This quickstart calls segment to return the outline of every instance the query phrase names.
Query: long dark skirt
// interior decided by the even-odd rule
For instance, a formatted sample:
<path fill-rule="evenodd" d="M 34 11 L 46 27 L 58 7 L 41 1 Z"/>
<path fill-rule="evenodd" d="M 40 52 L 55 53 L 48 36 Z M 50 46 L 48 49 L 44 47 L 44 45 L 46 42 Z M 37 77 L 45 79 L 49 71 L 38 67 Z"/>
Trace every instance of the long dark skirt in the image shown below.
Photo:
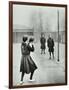
<path fill-rule="evenodd" d="M 37 67 L 33 60 L 32 59 L 30 55 L 22 55 L 20 68 L 20 72 L 23 72 L 29 74 L 31 72 L 32 72 L 37 69 Z"/>
<path fill-rule="evenodd" d="M 41 44 L 41 49 L 45 49 L 46 48 L 45 44 Z"/>

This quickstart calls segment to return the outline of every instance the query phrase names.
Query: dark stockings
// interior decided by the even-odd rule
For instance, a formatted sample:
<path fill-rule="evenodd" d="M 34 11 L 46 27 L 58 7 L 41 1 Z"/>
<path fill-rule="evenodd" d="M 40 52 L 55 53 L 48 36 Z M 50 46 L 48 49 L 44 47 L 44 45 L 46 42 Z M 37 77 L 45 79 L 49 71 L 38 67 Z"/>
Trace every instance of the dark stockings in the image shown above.
<path fill-rule="evenodd" d="M 21 81 L 23 81 L 24 73 L 25 72 L 22 72 L 21 77 Z"/>
<path fill-rule="evenodd" d="M 34 72 L 35 71 L 31 72 L 30 79 L 31 81 L 34 73 Z"/>
<path fill-rule="evenodd" d="M 23 78 L 25 73 L 23 72 L 22 71 L 21 77 L 21 81 L 23 81 Z M 33 73 L 34 75 L 34 70 L 33 72 L 31 72 L 30 78 L 32 81 Z"/>
<path fill-rule="evenodd" d="M 50 56 L 49 60 L 50 58 L 51 60 L 51 52 L 49 52 Z"/>

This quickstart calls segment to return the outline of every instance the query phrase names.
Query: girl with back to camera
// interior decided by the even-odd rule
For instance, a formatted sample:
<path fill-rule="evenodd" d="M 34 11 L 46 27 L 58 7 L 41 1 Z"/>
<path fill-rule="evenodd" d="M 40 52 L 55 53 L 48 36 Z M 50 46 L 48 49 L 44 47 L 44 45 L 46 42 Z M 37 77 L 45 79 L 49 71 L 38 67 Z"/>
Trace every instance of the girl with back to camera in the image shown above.
<path fill-rule="evenodd" d="M 31 73 L 30 77 L 30 81 L 32 81 L 32 79 L 34 72 L 37 68 L 36 64 L 35 64 L 30 55 L 31 54 L 29 53 L 34 51 L 34 47 L 32 43 L 34 40 L 35 39 L 30 38 L 29 41 L 28 45 L 26 42 L 27 42 L 27 37 L 23 37 L 23 41 L 21 46 L 22 58 L 21 59 L 20 72 L 22 72 L 21 77 L 21 83 L 23 83 L 23 79 L 25 72 L 27 74 Z"/>

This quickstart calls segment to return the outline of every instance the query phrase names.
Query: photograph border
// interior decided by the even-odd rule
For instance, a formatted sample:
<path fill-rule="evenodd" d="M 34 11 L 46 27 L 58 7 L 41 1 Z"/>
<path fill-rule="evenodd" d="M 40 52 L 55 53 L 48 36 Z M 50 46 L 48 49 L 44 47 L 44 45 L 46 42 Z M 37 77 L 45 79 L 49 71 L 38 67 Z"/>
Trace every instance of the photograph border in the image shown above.
<path fill-rule="evenodd" d="M 67 5 L 65 4 L 56 4 L 42 3 L 28 2 L 23 2 L 13 1 L 9 1 L 9 86 L 10 90 L 12 88 L 22 88 L 35 87 L 39 87 L 50 86 L 54 86 L 67 85 Z M 65 83 L 61 83 L 60 85 L 60 83 L 48 84 L 43 84 L 31 85 L 17 86 L 13 86 L 13 6 L 14 4 L 19 5 L 28 5 L 39 6 L 43 6 L 56 7 L 64 7 L 65 9 Z"/>

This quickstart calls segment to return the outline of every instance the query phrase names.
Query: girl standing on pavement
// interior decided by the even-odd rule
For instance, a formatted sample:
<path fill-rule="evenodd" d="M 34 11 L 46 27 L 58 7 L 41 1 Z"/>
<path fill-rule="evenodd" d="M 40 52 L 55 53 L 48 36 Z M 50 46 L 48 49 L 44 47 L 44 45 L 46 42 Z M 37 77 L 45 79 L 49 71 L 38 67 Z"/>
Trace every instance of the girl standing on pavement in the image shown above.
<path fill-rule="evenodd" d="M 23 37 L 23 41 L 21 45 L 21 51 L 22 55 L 20 68 L 20 72 L 22 72 L 21 77 L 21 83 L 23 83 L 23 79 L 25 72 L 27 74 L 31 73 L 30 77 L 30 81 L 32 81 L 32 79 L 34 72 L 37 68 L 37 67 L 30 55 L 30 52 L 34 52 L 34 48 L 33 43 L 34 39 L 32 38 L 29 39 L 29 43 L 27 45 L 27 40 L 28 38 L 27 37 Z"/>

